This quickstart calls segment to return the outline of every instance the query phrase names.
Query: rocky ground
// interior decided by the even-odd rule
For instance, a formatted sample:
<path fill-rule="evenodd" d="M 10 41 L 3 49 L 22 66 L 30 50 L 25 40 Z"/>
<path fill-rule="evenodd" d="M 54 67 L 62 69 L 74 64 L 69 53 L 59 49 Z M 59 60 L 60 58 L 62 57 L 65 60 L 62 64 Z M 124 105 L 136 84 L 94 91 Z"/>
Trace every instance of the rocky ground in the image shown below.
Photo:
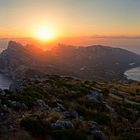
<path fill-rule="evenodd" d="M 70 77 L 64 77 L 56 75 L 51 75 L 39 76 L 37 75 L 32 78 L 25 79 L 16 81 L 11 85 L 9 90 L 0 90 L 0 139 L 3 140 L 138 140 L 140 137 L 140 88 L 139 83 L 129 83 L 125 84 L 115 83 L 110 84 L 106 83 L 101 83 L 93 81 L 81 80 Z"/>

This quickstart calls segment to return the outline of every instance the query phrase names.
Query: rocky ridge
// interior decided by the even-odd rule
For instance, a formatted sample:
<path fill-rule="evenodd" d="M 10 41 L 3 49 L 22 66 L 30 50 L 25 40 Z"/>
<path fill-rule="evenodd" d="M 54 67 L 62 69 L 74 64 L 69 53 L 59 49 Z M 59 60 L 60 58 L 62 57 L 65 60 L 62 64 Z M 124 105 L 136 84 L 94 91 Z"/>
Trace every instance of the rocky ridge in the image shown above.
<path fill-rule="evenodd" d="M 129 51 L 117 48 L 113 48 L 105 46 L 96 45 L 92 46 L 82 47 L 66 46 L 61 44 L 57 47 L 55 47 L 51 50 L 46 52 L 36 47 L 29 45 L 24 46 L 18 43 L 11 41 L 10 41 L 7 49 L 0 54 L 0 71 L 5 73 L 13 77 L 14 79 L 26 77 L 27 71 L 30 70 L 38 71 L 43 73 L 52 74 L 67 75 L 84 79 L 96 80 L 101 81 L 112 81 L 116 80 L 116 81 L 124 78 L 124 72 L 128 69 L 140 66 L 140 56 L 134 53 L 130 52 Z"/>

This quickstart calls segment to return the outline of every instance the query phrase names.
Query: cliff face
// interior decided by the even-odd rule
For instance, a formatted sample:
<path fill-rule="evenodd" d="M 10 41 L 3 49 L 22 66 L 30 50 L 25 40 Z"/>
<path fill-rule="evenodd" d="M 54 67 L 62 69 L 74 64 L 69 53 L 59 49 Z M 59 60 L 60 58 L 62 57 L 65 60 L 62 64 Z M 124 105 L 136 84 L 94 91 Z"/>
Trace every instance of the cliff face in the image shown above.
<path fill-rule="evenodd" d="M 32 51 L 32 47 L 26 46 L 22 46 L 21 44 L 11 41 L 10 41 L 8 45 L 8 48 L 1 53 L 0 56 L 0 71 L 5 73 L 13 77 L 14 79 L 16 75 L 16 74 L 20 74 L 22 71 L 22 73 L 28 69 L 29 67 L 31 68 L 35 66 L 35 65 L 39 65 L 39 61 L 40 61 L 37 56 L 37 54 L 33 54 Z M 41 51 L 40 49 L 38 52 L 38 54 L 40 50 Z"/>
<path fill-rule="evenodd" d="M 56 63 L 56 61 L 58 66 L 59 64 L 59 67 L 64 66 L 71 71 L 73 71 L 75 74 L 77 76 L 90 79 L 108 79 L 106 80 L 114 79 L 123 77 L 123 73 L 128 69 L 135 67 L 140 66 L 140 56 L 134 53 L 118 48 L 113 48 L 105 46 L 95 45 L 97 46 L 93 46 L 74 48 L 70 46 L 60 46 L 59 48 L 55 49 L 54 55 L 50 56 L 50 58 L 49 59 L 54 61 L 52 62 Z"/>
<path fill-rule="evenodd" d="M 82 47 L 76 48 L 78 47 L 67 46 L 61 45 L 51 51 L 49 51 L 45 52 L 38 48 L 31 46 L 22 46 L 21 44 L 11 41 L 10 41 L 8 45 L 8 48 L 0 54 L 0 71 L 8 74 L 14 78 L 18 75 L 18 77 L 22 77 L 24 74 L 28 69 L 32 69 L 43 72 L 49 74 L 58 74 L 74 76 L 82 78 L 90 79 L 103 80 L 108 80 L 119 79 L 123 77 L 123 73 L 128 69 L 135 67 L 140 66 L 140 56 L 136 54 L 122 49 L 103 46 L 98 45 L 94 46 Z"/>

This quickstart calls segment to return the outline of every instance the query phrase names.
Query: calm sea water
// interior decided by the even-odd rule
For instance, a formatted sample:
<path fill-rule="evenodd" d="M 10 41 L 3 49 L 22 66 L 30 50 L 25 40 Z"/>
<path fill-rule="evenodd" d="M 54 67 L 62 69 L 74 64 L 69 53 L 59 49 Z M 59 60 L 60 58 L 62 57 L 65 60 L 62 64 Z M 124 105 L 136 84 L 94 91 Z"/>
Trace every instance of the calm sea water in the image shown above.
<path fill-rule="evenodd" d="M 140 81 L 140 67 L 136 67 L 138 68 L 133 68 L 129 70 L 127 70 L 124 74 L 127 78 L 128 79 L 135 80 L 136 81 Z"/>
<path fill-rule="evenodd" d="M 11 83 L 12 82 L 10 78 L 6 76 L 1 73 L 0 74 L 0 88 L 3 89 L 8 89 Z M 1 40 L 0 38 L 0 53 L 7 48 L 8 41 L 6 40 Z"/>
<path fill-rule="evenodd" d="M 9 89 L 9 87 L 12 81 L 10 78 L 0 73 L 0 88 L 3 89 Z"/>

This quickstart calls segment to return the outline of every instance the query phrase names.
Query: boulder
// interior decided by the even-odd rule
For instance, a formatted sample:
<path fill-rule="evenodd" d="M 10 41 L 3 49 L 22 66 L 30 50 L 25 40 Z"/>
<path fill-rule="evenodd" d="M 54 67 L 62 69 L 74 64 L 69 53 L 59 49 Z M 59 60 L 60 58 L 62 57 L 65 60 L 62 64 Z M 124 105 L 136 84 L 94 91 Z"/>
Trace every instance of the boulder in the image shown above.
<path fill-rule="evenodd" d="M 107 140 L 107 138 L 105 134 L 101 131 L 99 130 L 94 131 L 92 132 L 93 138 L 95 140 Z"/>
<path fill-rule="evenodd" d="M 74 128 L 74 126 L 72 122 L 70 121 L 57 120 L 56 122 L 52 124 L 52 127 L 56 129 L 69 129 Z"/>
<path fill-rule="evenodd" d="M 91 121 L 90 123 L 91 129 L 91 131 L 96 131 L 100 130 L 99 125 L 95 122 Z"/>
<path fill-rule="evenodd" d="M 107 136 L 100 130 L 99 125 L 95 122 L 91 122 L 93 121 L 89 122 L 89 123 L 91 127 L 90 131 L 91 129 L 91 134 L 94 140 L 107 140 Z"/>
<path fill-rule="evenodd" d="M 38 99 L 37 98 L 36 103 L 39 107 L 47 107 L 47 106 L 44 100 L 40 99 Z"/>
<path fill-rule="evenodd" d="M 24 88 L 23 81 L 22 80 L 18 80 L 14 82 L 10 85 L 9 90 L 12 92 L 17 92 L 17 91 L 22 93 L 25 87 Z"/>
<path fill-rule="evenodd" d="M 0 121 L 2 121 L 6 119 L 5 113 L 4 112 L 0 112 Z"/>
<path fill-rule="evenodd" d="M 134 123 L 135 128 L 140 128 L 140 118 L 135 122 L 135 125 Z"/>
<path fill-rule="evenodd" d="M 26 104 L 25 103 L 21 103 L 21 108 L 24 110 L 28 110 L 28 108 Z"/>
<path fill-rule="evenodd" d="M 103 98 L 103 94 L 96 91 L 93 92 L 87 95 L 86 96 L 88 100 L 99 101 Z"/>
<path fill-rule="evenodd" d="M 52 111 L 59 112 L 64 112 L 66 110 L 64 106 L 62 104 L 58 103 L 57 103 L 56 107 L 52 108 L 54 110 Z"/>
<path fill-rule="evenodd" d="M 78 118 L 79 116 L 77 112 L 76 111 L 70 112 L 71 111 L 68 111 L 64 112 L 64 114 L 65 118 L 74 119 L 74 118 Z"/>
<path fill-rule="evenodd" d="M 61 111 L 65 111 L 66 110 L 64 106 L 62 104 L 58 103 L 57 104 L 58 107 Z"/>
<path fill-rule="evenodd" d="M 9 99 L 9 103 L 10 107 L 20 110 L 27 110 L 29 108 L 23 103 L 22 103 L 15 101 L 10 101 Z"/>
<path fill-rule="evenodd" d="M 2 109 L 5 111 L 9 110 L 8 109 L 7 105 L 5 104 L 3 104 Z"/>
<path fill-rule="evenodd" d="M 6 94 L 4 90 L 0 89 L 0 95 L 3 96 Z"/>

